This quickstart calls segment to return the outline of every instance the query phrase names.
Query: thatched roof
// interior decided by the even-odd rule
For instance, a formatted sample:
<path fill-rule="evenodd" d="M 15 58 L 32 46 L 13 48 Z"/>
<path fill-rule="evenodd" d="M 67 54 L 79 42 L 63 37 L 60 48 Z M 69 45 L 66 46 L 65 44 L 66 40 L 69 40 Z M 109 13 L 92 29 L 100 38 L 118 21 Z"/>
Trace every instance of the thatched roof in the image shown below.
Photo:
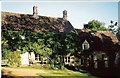
<path fill-rule="evenodd" d="M 90 45 L 90 49 L 88 50 L 95 51 L 99 51 L 110 52 L 114 52 L 119 51 L 120 45 L 117 43 L 119 42 L 116 36 L 110 31 L 93 31 L 89 30 L 85 29 L 87 30 L 83 29 L 82 30 L 80 29 L 76 29 L 77 33 L 78 31 L 79 37 L 79 38 L 81 42 L 80 44 L 82 44 L 86 39 Z"/>
<path fill-rule="evenodd" d="M 7 29 L 7 30 L 11 29 L 14 30 L 18 30 L 25 29 L 23 28 L 29 29 L 33 31 L 44 32 L 48 31 L 63 32 L 75 32 L 75 29 L 74 28 L 69 21 L 67 21 L 62 18 L 49 17 L 43 16 L 38 16 L 38 17 L 37 19 L 32 16 L 34 15 L 27 14 L 23 14 L 8 12 L 1 12 L 2 20 L 2 29 Z"/>
<path fill-rule="evenodd" d="M 116 36 L 110 31 L 98 31 L 94 34 L 97 34 L 95 35 L 101 38 L 103 38 L 104 35 L 111 38 L 112 42 L 118 43 L 119 42 Z"/>
<path fill-rule="evenodd" d="M 119 42 L 117 36 L 116 36 L 110 31 L 93 31 L 89 29 L 76 29 L 76 30 L 79 34 L 83 32 L 88 33 L 94 36 L 98 37 L 102 40 L 104 36 L 105 38 L 105 36 L 110 38 L 112 42 L 117 43 Z"/>

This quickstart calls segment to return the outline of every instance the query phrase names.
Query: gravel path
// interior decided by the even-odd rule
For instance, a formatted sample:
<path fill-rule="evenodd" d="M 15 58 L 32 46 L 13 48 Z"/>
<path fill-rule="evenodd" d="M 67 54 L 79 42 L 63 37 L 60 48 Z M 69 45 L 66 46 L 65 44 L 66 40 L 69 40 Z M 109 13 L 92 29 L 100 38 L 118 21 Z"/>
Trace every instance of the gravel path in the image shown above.
<path fill-rule="evenodd" d="M 0 68 L 2 69 L 2 75 L 13 76 L 39 76 L 35 74 L 40 73 L 42 73 L 40 72 L 45 73 L 50 71 L 44 70 L 33 69 L 25 68 L 13 68 L 4 67 Z M 42 77 L 41 76 L 41 78 L 42 78 Z"/>

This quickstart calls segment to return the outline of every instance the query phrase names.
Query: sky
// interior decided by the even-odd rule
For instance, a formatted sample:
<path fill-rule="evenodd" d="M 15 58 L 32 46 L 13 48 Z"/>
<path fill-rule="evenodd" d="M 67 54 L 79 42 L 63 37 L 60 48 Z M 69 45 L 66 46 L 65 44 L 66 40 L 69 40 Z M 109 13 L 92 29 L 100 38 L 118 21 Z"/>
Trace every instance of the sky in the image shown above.
<path fill-rule="evenodd" d="M 110 26 L 110 21 L 112 20 L 116 22 L 118 22 L 118 2 L 109 2 L 105 1 L 107 2 L 91 1 L 36 1 L 38 8 L 38 15 L 52 17 L 57 17 L 62 18 L 63 16 L 63 10 L 67 10 L 68 18 L 66 18 L 70 21 L 74 28 L 82 29 L 84 24 L 86 24 L 90 21 L 93 20 L 97 20 L 106 24 L 105 25 L 107 28 L 109 24 Z M 7 12 L 13 12 L 27 14 L 33 14 L 33 8 L 35 1 L 2 1 L 1 4 L 1 10 Z"/>

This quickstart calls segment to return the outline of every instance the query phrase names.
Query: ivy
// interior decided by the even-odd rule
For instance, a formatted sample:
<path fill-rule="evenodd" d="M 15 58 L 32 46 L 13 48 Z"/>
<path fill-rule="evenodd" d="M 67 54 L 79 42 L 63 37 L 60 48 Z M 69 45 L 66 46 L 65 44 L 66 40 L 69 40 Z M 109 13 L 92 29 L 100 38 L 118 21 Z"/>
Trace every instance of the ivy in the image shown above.
<path fill-rule="evenodd" d="M 19 58 L 18 52 L 19 50 L 19 54 L 21 54 L 27 52 L 35 52 L 39 54 L 44 57 L 48 57 L 46 58 L 49 59 L 49 63 L 51 64 L 51 63 L 63 65 L 63 62 L 59 61 L 58 62 L 58 63 L 52 61 L 60 60 L 58 59 L 60 58 L 56 59 L 51 58 L 53 57 L 57 57 L 58 55 L 61 59 L 62 61 L 63 56 L 68 54 L 72 54 L 80 49 L 77 48 L 78 44 L 75 43 L 78 43 L 78 39 L 75 39 L 77 35 L 72 33 L 63 33 L 47 32 L 43 33 L 37 32 L 33 32 L 29 30 L 25 30 L 27 29 L 20 31 L 4 30 L 2 30 L 2 47 L 3 59 L 8 59 L 9 61 L 9 65 L 13 66 L 17 66 L 21 63 L 17 63 L 17 61 L 20 62 L 20 58 L 17 59 L 18 56 Z M 12 59 L 13 58 L 15 59 Z"/>

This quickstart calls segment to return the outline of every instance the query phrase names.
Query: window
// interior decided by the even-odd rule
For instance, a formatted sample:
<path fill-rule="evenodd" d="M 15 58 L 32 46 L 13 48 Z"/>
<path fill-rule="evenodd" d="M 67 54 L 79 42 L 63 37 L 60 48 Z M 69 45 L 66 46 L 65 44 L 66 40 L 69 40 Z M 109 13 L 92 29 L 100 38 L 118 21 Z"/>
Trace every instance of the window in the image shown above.
<path fill-rule="evenodd" d="M 67 57 L 65 57 L 65 62 L 67 62 Z"/>
<path fill-rule="evenodd" d="M 68 57 L 68 62 L 70 62 L 70 57 Z"/>
<path fill-rule="evenodd" d="M 86 41 L 88 40 L 85 40 L 82 45 L 82 49 L 85 50 L 89 49 L 89 47 L 90 47 L 88 42 Z"/>
<path fill-rule="evenodd" d="M 88 44 L 84 44 L 84 49 L 88 49 L 89 48 Z"/>
<path fill-rule="evenodd" d="M 40 61 L 40 55 L 39 54 L 35 54 L 35 60 Z"/>

